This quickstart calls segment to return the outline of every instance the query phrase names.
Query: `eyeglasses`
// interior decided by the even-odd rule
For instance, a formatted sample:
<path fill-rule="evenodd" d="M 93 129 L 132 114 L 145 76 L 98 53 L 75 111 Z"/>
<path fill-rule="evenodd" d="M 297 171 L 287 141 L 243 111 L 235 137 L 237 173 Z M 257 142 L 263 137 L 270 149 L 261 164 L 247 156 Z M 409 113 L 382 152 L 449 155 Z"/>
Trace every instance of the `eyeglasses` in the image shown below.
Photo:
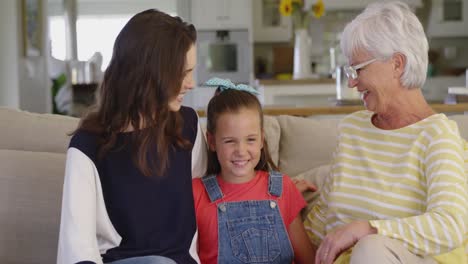
<path fill-rule="evenodd" d="M 368 65 L 377 60 L 375 57 L 374 59 L 372 59 L 354 66 L 350 66 L 350 65 L 344 67 L 344 71 L 346 75 L 349 79 L 356 79 L 358 76 L 357 70 L 361 69 Z"/>

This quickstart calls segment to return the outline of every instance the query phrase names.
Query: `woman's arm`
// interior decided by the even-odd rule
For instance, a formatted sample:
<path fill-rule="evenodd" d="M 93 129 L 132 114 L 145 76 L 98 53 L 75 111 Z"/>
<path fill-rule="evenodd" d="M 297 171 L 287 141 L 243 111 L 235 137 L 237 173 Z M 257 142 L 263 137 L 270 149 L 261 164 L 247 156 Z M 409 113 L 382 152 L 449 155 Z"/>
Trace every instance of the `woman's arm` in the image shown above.
<path fill-rule="evenodd" d="M 326 221 L 327 203 L 327 199 L 328 193 L 331 188 L 331 176 L 327 174 L 324 185 L 320 191 L 320 194 L 316 203 L 308 213 L 303 223 L 305 228 L 306 233 L 314 245 L 319 245 L 324 238 L 326 234 L 325 229 Z"/>
<path fill-rule="evenodd" d="M 427 190 L 426 203 L 426 210 L 424 214 L 406 218 L 389 220 L 378 220 L 370 221 L 371 225 L 378 230 L 378 233 L 402 241 L 412 253 L 423 255 L 437 255 L 451 251 L 461 246 L 467 232 L 468 220 L 467 203 L 468 205 L 467 173 L 465 169 L 464 140 L 452 133 L 446 132 L 432 139 L 427 148 L 424 163 Z"/>
<path fill-rule="evenodd" d="M 97 241 L 96 230 L 96 208 L 97 204 L 96 199 L 96 172 L 94 164 L 86 155 L 76 148 L 70 148 L 67 153 L 67 157 L 63 192 L 61 218 L 59 239 L 57 261 L 58 264 L 67 263 L 77 263 L 85 261 L 98 264 L 102 263 Z"/>
<path fill-rule="evenodd" d="M 288 227 L 288 232 L 289 236 L 293 249 L 295 257 L 294 258 L 295 263 L 301 264 L 308 263 L 314 263 L 316 247 L 312 245 L 305 232 L 305 230 L 301 219 L 299 214 Z"/>

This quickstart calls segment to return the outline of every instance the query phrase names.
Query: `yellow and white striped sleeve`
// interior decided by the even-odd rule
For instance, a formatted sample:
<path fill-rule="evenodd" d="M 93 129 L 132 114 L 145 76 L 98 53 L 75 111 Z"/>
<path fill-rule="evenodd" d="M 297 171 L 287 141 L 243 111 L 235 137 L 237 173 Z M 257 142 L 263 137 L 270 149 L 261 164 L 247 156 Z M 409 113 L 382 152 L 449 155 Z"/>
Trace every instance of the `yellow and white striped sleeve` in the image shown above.
<path fill-rule="evenodd" d="M 427 188 L 426 213 L 416 216 L 398 219 L 384 220 L 372 220 L 369 224 L 378 229 L 378 233 L 403 241 L 404 245 L 411 251 L 419 255 L 439 255 L 453 250 L 462 246 L 467 229 L 467 204 L 468 200 L 467 193 L 467 175 L 464 162 L 464 141 L 455 133 L 445 130 L 433 137 L 427 146 L 424 159 Z"/>

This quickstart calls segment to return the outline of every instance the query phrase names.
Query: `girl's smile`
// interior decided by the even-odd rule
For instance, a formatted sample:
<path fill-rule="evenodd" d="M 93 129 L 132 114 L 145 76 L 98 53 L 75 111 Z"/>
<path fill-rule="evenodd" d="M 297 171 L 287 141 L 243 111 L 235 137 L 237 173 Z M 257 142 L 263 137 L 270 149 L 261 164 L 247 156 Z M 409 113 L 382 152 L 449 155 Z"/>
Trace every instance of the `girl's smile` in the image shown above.
<path fill-rule="evenodd" d="M 216 128 L 214 135 L 207 133 L 211 152 L 215 150 L 221 167 L 221 176 L 225 181 L 233 183 L 243 183 L 249 181 L 255 177 L 255 168 L 259 162 L 263 145 L 263 134 L 261 128 L 261 123 L 258 111 L 254 109 L 241 108 L 238 112 L 227 112 L 220 115 L 217 121 Z"/>

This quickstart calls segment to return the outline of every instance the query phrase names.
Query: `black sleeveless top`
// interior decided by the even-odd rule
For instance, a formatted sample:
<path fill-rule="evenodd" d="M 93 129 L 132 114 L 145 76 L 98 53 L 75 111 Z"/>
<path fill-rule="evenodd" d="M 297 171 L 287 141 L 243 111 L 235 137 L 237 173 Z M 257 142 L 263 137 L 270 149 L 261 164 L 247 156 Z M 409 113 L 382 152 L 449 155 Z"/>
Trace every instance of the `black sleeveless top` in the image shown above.
<path fill-rule="evenodd" d="M 110 219 L 117 232 L 122 238 L 120 245 L 107 251 L 102 257 L 104 262 L 109 262 L 121 259 L 140 256 L 157 255 L 168 257 L 179 263 L 196 263 L 188 252 L 196 230 L 196 223 L 192 190 L 191 157 L 191 149 L 187 150 L 176 147 L 169 147 L 168 159 L 170 163 L 164 175 L 153 175 L 149 177 L 144 176 L 136 167 L 132 159 L 132 134 L 138 132 L 121 133 L 118 137 L 116 147 L 109 151 L 103 159 L 97 160 L 97 135 L 84 131 L 78 131 L 71 140 L 69 147 L 77 148 L 92 160 L 96 166 L 101 183 L 105 206 Z M 197 132 L 197 116 L 194 110 L 186 107 L 181 107 L 180 112 L 184 119 L 183 136 L 194 144 Z M 157 146 L 152 146 L 147 158 L 157 160 Z"/>

